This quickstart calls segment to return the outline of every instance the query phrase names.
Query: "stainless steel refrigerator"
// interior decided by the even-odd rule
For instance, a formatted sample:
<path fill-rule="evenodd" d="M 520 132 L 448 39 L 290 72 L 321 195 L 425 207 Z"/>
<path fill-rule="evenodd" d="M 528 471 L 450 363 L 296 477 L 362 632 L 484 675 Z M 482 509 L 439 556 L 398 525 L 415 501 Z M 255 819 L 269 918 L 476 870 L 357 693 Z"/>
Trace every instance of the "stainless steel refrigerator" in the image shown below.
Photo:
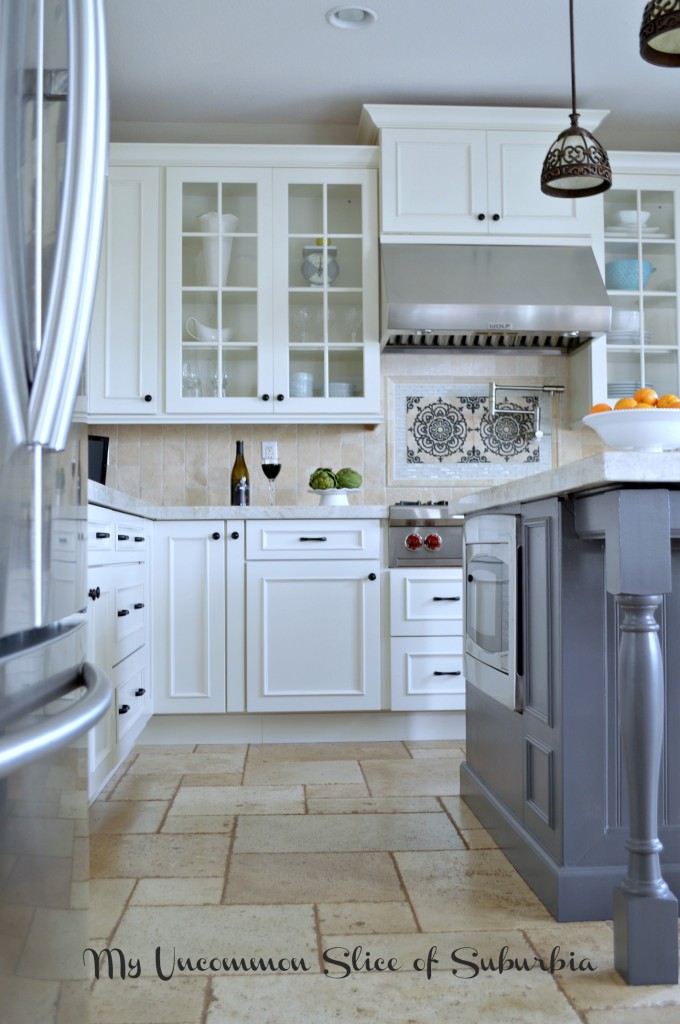
<path fill-rule="evenodd" d="M 0 1018 L 4 1024 L 56 1024 L 87 1021 L 87 980 L 82 954 L 88 942 L 87 732 L 107 708 L 111 698 L 110 681 L 85 661 L 87 430 L 74 414 L 96 280 L 106 180 L 108 113 L 103 0 L 0 0 L 0 465 Z"/>

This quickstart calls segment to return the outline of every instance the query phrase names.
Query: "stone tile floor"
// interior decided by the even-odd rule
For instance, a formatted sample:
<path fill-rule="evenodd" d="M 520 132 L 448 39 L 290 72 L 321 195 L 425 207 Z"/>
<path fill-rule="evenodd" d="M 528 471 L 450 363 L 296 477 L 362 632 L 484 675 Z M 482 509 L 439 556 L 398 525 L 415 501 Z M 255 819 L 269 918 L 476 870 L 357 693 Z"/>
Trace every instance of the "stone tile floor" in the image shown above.
<path fill-rule="evenodd" d="M 102 1024 L 340 1024 L 364 1020 L 373 1024 L 438 1024 L 492 1022 L 496 1024 L 662 1024 L 680 1021 L 680 986 L 628 987 L 614 971 L 611 922 L 557 924 L 510 865 L 459 797 L 458 769 L 465 753 L 460 742 L 406 742 L 254 745 L 141 746 L 135 749 L 91 809 L 91 945 L 123 951 L 127 976 L 92 980 L 92 1021 Z M 568 962 L 551 973 L 534 964 L 537 957 L 549 964 L 551 954 Z M 265 961 L 266 970 L 244 971 L 251 958 Z M 534 966 L 532 970 L 517 969 L 507 961 Z M 507 969 L 496 969 L 502 955 Z"/>

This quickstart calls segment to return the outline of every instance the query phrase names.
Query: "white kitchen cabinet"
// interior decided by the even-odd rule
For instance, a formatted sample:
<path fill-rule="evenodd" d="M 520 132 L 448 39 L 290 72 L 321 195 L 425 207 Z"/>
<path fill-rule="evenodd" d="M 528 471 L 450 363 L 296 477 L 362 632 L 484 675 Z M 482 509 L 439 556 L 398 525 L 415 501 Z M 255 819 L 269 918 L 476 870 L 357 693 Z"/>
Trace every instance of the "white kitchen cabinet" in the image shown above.
<path fill-rule="evenodd" d="M 557 135 L 569 122 L 565 111 L 475 107 L 414 107 L 394 106 L 366 106 L 362 125 L 370 140 L 369 122 L 378 133 L 381 153 L 381 234 L 473 235 L 481 240 L 502 236 L 589 237 L 596 228 L 601 209 L 601 197 L 556 201 L 540 192 L 541 169 L 547 152 Z M 586 113 L 583 124 L 600 121 Z"/>
<path fill-rule="evenodd" d="M 377 522 L 350 520 L 248 521 L 246 525 L 246 582 L 247 710 L 253 712 L 378 710 L 381 705 L 380 676 L 380 528 Z"/>
<path fill-rule="evenodd" d="M 377 252 L 377 175 L 373 169 L 193 166 L 167 168 L 166 409 L 169 414 L 208 420 L 303 422 L 371 421 L 380 418 Z M 323 266 L 316 280 L 305 279 L 302 267 L 309 249 Z"/>
<path fill-rule="evenodd" d="M 149 528 L 144 520 L 89 505 L 88 515 L 89 587 L 88 618 L 88 659 L 108 675 L 114 686 L 113 700 L 105 715 L 89 733 L 89 799 L 94 799 L 107 779 L 129 752 L 151 715 L 149 599 Z"/>
<path fill-rule="evenodd" d="M 392 710 L 463 710 L 465 706 L 465 681 L 463 673 L 463 599 L 462 570 L 458 568 L 416 569 L 390 569 L 391 695 Z"/>
<path fill-rule="evenodd" d="M 106 208 L 98 279 L 88 347 L 87 396 L 87 411 L 94 418 L 115 415 L 132 415 L 140 420 L 156 414 L 162 407 L 158 390 L 159 349 L 158 318 L 160 265 L 159 227 L 160 169 L 156 167 L 112 166 L 109 171 Z"/>
<path fill-rule="evenodd" d="M 196 521 L 157 522 L 154 527 L 153 636 L 154 712 L 163 714 L 224 712 L 226 708 L 226 668 L 225 521 Z"/>

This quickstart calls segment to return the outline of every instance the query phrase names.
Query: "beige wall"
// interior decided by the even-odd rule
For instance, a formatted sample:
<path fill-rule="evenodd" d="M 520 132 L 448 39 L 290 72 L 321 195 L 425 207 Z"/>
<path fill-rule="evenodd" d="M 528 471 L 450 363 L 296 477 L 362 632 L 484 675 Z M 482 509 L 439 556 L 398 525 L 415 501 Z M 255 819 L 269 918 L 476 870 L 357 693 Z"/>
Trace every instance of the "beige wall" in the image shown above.
<path fill-rule="evenodd" d="M 386 422 L 376 427 L 322 425 L 318 426 L 166 425 L 91 425 L 90 432 L 110 437 L 110 462 L 106 485 L 153 504 L 182 505 L 223 505 L 229 503 L 229 481 L 236 439 L 243 439 L 251 481 L 251 505 L 267 504 L 267 484 L 260 468 L 260 441 L 277 440 L 283 468 L 276 484 L 277 505 L 318 504 L 318 498 L 308 492 L 309 473 L 319 465 L 356 468 L 364 477 L 363 489 L 354 500 L 361 504 L 387 504 L 405 498 L 454 500 L 473 488 L 469 487 L 395 486 L 390 482 L 389 462 L 392 438 L 389 395 L 391 379 L 437 378 L 450 382 L 484 382 L 493 379 L 501 383 L 564 383 L 568 389 L 568 356 L 503 355 L 482 354 L 382 356 L 383 409 Z M 588 428 L 568 429 L 568 394 L 553 400 L 553 463 L 562 464 L 600 450 L 599 440 Z"/>

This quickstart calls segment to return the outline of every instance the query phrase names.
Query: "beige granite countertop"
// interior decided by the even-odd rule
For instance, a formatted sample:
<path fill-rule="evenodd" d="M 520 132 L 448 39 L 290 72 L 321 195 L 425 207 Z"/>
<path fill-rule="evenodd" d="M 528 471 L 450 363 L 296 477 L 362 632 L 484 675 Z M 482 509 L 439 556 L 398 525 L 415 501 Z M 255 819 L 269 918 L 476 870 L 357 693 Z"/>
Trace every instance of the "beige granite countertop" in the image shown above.
<path fill-rule="evenodd" d="M 285 506 L 251 506 L 247 507 L 225 506 L 161 506 L 151 505 L 139 499 L 131 497 L 111 488 L 88 481 L 88 502 L 118 511 L 157 521 L 219 519 L 257 520 L 268 519 L 382 519 L 388 516 L 388 506 L 361 505 L 353 503 L 351 495 L 348 505 Z"/>
<path fill-rule="evenodd" d="M 680 452 L 648 453 L 617 451 L 606 451 L 596 455 L 547 471 L 484 489 L 459 499 L 452 508 L 454 513 L 464 514 L 513 503 L 587 490 L 594 490 L 619 484 L 644 486 L 668 484 L 680 487 Z"/>

